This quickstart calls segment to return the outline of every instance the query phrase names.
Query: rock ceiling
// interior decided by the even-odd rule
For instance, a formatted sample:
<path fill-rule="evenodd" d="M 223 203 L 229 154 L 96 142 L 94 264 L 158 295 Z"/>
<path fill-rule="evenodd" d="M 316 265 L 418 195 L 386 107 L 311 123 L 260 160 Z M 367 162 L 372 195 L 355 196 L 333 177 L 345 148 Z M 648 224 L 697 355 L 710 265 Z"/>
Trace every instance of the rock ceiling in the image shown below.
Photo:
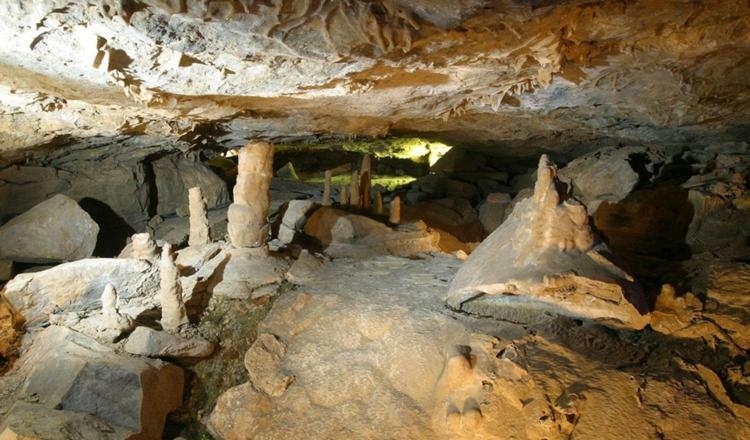
<path fill-rule="evenodd" d="M 675 0 L 233 0 L 229 1 L 157 0 L 40 1 L 0 0 L 0 162 L 14 161 L 61 146 L 117 144 L 138 150 L 171 145 L 184 149 L 202 145 L 234 147 L 255 136 L 278 141 L 309 141 L 328 138 L 422 136 L 510 155 L 528 155 L 550 150 L 564 156 L 611 143 L 679 143 L 696 145 L 745 137 L 750 119 L 750 3 L 746 0 L 699 1 Z"/>

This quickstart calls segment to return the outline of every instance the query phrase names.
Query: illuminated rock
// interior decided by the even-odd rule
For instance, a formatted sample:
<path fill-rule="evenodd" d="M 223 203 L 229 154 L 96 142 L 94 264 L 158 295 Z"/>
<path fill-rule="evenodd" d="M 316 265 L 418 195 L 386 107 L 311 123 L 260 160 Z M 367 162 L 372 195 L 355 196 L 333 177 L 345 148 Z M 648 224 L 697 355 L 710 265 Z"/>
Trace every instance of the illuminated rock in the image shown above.
<path fill-rule="evenodd" d="M 269 143 L 259 142 L 248 144 L 240 150 L 239 158 L 237 182 L 234 188 L 234 202 L 229 206 L 228 217 L 229 221 L 228 230 L 231 243 L 236 247 L 264 247 L 268 238 L 268 210 L 270 205 L 269 188 L 270 182 L 273 175 L 273 158 L 274 146 Z"/>

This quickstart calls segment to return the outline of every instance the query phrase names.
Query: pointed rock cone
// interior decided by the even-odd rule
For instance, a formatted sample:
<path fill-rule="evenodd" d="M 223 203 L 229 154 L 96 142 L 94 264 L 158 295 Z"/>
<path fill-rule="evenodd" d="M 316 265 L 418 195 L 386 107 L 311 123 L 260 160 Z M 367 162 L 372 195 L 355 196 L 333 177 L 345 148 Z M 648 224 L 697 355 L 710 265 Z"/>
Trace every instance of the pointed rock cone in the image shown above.
<path fill-rule="evenodd" d="M 332 174 L 331 170 L 325 170 L 325 178 L 324 189 L 322 199 L 322 206 L 331 206 L 331 184 Z"/>
<path fill-rule="evenodd" d="M 167 243 L 163 247 L 160 265 L 160 298 L 162 313 L 161 320 L 161 324 L 165 331 L 176 331 L 181 326 L 188 323 L 187 313 L 182 297 L 181 286 L 179 282 L 179 274 L 171 250 L 171 245 Z"/>
<path fill-rule="evenodd" d="M 206 244 L 210 243 L 209 227 L 206 209 L 206 203 L 200 187 L 193 187 L 188 190 L 189 200 L 189 233 L 188 246 L 194 246 Z"/>
<path fill-rule="evenodd" d="M 451 307 L 474 313 L 490 314 L 503 319 L 525 322 L 543 319 L 549 313 L 594 320 L 609 326 L 640 329 L 648 323 L 647 304 L 641 287 L 631 276 L 610 260 L 610 252 L 606 245 L 595 237 L 589 222 L 586 207 L 563 190 L 564 184 L 558 180 L 556 168 L 544 154 L 539 163 L 533 196 L 518 203 L 507 220 L 476 248 L 458 271 L 449 289 L 448 303 Z"/>
<path fill-rule="evenodd" d="M 401 201 L 399 196 L 395 196 L 390 202 L 389 221 L 392 224 L 400 224 Z"/>

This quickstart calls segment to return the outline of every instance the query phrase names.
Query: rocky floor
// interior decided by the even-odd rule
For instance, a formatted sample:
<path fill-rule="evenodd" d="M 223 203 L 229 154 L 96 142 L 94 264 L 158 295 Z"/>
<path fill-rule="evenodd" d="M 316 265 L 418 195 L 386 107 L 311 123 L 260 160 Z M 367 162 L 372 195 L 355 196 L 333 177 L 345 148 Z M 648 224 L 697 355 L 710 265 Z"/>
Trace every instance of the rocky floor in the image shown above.
<path fill-rule="evenodd" d="M 443 306 L 449 283 L 462 261 L 446 255 L 428 255 L 412 259 L 387 256 L 364 261 L 338 259 L 323 266 L 315 280 L 280 296 L 258 328 L 259 337 L 245 359 L 251 382 L 232 388 L 221 396 L 209 420 L 210 431 L 222 438 L 309 438 L 312 432 L 316 438 L 552 438 L 671 438 L 746 438 L 750 433 L 750 409 L 738 402 L 744 400 L 726 372 L 741 370 L 746 354 L 707 320 L 695 320 L 700 332 L 689 337 L 663 335 L 650 329 L 640 332 L 617 331 L 576 320 L 551 316 L 543 323 L 527 326 L 451 312 Z"/>

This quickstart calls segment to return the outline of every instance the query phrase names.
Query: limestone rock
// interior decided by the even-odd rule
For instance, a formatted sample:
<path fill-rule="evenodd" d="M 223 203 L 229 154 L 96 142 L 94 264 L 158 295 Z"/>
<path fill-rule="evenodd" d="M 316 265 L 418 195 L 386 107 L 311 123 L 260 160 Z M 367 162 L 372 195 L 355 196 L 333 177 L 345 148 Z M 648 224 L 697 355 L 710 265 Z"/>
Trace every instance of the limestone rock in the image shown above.
<path fill-rule="evenodd" d="M 106 422 L 98 417 L 85 413 L 55 409 L 37 404 L 19 401 L 14 404 L 0 426 L 0 439 L 7 440 L 43 440 L 50 439 L 69 440 L 82 439 L 115 440 L 132 437 L 133 431 L 126 428 Z"/>
<path fill-rule="evenodd" d="M 288 204 L 281 221 L 279 228 L 278 238 L 282 244 L 288 244 L 292 242 L 296 233 L 302 231 L 307 219 L 307 214 L 315 205 L 314 201 L 310 200 L 291 200 Z"/>
<path fill-rule="evenodd" d="M 291 266 L 286 275 L 286 279 L 293 284 L 304 285 L 309 283 L 314 280 L 317 275 L 317 273 L 324 264 L 319 258 L 311 254 L 304 248 L 300 253 L 297 259 Z"/>
<path fill-rule="evenodd" d="M 501 225 L 504 220 L 509 213 L 509 209 L 508 208 L 511 202 L 510 194 L 505 193 L 491 193 L 479 207 L 479 219 L 486 234 L 490 234 Z"/>
<path fill-rule="evenodd" d="M 483 228 L 475 210 L 466 199 L 458 198 L 446 198 L 422 202 L 412 205 L 406 205 L 401 207 L 401 221 L 411 221 L 422 220 L 430 227 L 445 231 L 464 242 L 471 242 L 480 241 L 483 236 Z"/>
<path fill-rule="evenodd" d="M 109 348 L 85 336 L 63 327 L 51 326 L 36 335 L 30 348 L 19 361 L 18 373 L 26 379 L 15 398 L 19 400 L 33 399 L 44 408 L 91 415 L 112 426 L 146 438 L 160 438 L 167 414 L 181 405 L 184 382 L 183 373 L 179 367 L 156 360 L 142 360 L 117 355 Z"/>
<path fill-rule="evenodd" d="M 474 185 L 458 180 L 435 174 L 430 174 L 417 180 L 412 183 L 412 190 L 428 194 L 432 198 L 462 198 L 468 200 L 472 200 L 477 194 L 477 190 Z"/>
<path fill-rule="evenodd" d="M 17 342 L 22 333 L 20 332 L 23 322 L 22 318 L 0 291 L 0 357 L 4 359 L 9 359 L 15 355 Z"/>
<path fill-rule="evenodd" d="M 269 290 L 282 281 L 289 267 L 287 263 L 281 258 L 270 256 L 265 253 L 250 249 L 232 249 L 226 264 L 221 271 L 217 271 L 218 283 L 209 288 L 214 296 L 235 299 L 247 299 L 272 294 Z"/>
<path fill-rule="evenodd" d="M 237 182 L 234 188 L 234 200 L 228 211 L 228 230 L 231 242 L 236 247 L 263 247 L 268 240 L 268 212 L 270 204 L 269 188 L 273 174 L 273 156 L 274 148 L 272 144 L 261 142 L 259 143 L 251 143 L 241 149 L 239 155 L 238 173 Z"/>
<path fill-rule="evenodd" d="M 97 242 L 99 227 L 86 212 L 81 209 L 75 201 L 64 195 L 56 195 L 11 220 L 0 228 L 0 258 L 21 262 L 37 262 L 70 261 L 86 258 L 92 255 Z"/>
<path fill-rule="evenodd" d="M 168 331 L 176 331 L 182 326 L 188 323 L 188 319 L 184 301 L 182 294 L 182 287 L 179 281 L 180 274 L 171 251 L 171 245 L 167 244 L 163 247 L 159 268 L 160 276 L 160 290 L 159 294 L 161 310 L 161 324 L 164 329 Z"/>
<path fill-rule="evenodd" d="M 136 316 L 141 312 L 156 305 L 153 297 L 158 288 L 159 270 L 147 262 L 131 259 L 86 259 L 59 265 L 43 271 L 18 275 L 5 285 L 5 294 L 8 300 L 25 319 L 28 326 L 39 326 L 48 323 L 49 314 L 55 311 L 70 311 L 85 312 L 100 309 L 100 296 L 107 284 L 112 284 L 117 290 L 120 299 L 126 303 L 119 308 L 121 312 Z"/>
<path fill-rule="evenodd" d="M 533 196 L 519 203 L 505 222 L 477 247 L 456 275 L 450 287 L 448 303 L 451 307 L 479 313 L 499 314 L 517 322 L 547 312 L 595 320 L 617 327 L 643 328 L 648 322 L 646 301 L 637 282 L 609 259 L 607 247 L 596 239 L 590 225 L 585 206 L 561 191 L 555 167 L 543 155 L 539 163 L 537 180 Z"/>
<path fill-rule="evenodd" d="M 640 183 L 647 183 L 657 177 L 662 169 L 670 160 L 669 152 L 665 149 L 660 149 L 645 147 L 611 147 L 598 150 L 576 159 L 560 170 L 559 174 L 562 179 L 572 181 L 574 195 L 582 201 L 588 208 L 590 213 L 595 212 L 601 202 L 618 202 L 624 199 Z"/>
<path fill-rule="evenodd" d="M 282 395 L 294 380 L 294 376 L 285 373 L 282 368 L 282 363 L 286 353 L 286 347 L 275 335 L 264 333 L 259 335 L 256 340 L 247 352 L 244 359 L 245 366 L 249 374 L 250 380 L 257 389 L 272 397 L 278 397 Z"/>
<path fill-rule="evenodd" d="M 177 214 L 183 217 L 189 214 L 188 192 L 189 188 L 200 186 L 207 208 L 211 209 L 227 205 L 230 199 L 226 184 L 220 177 L 203 164 L 185 157 L 173 156 L 167 156 L 152 163 L 158 199 L 156 214 L 161 215 Z"/>
<path fill-rule="evenodd" d="M 0 260 L 0 282 L 10 280 L 13 276 L 15 274 L 13 261 L 7 260 Z"/>
<path fill-rule="evenodd" d="M 189 218 L 190 232 L 188 242 L 189 246 L 193 246 L 206 244 L 210 241 L 209 226 L 206 210 L 206 203 L 200 187 L 193 187 L 188 190 L 189 204 Z"/>
<path fill-rule="evenodd" d="M 111 342 L 116 339 L 123 333 L 131 331 L 135 326 L 131 317 L 120 313 L 117 306 L 117 294 L 112 284 L 107 284 L 101 297 L 102 307 L 102 316 L 101 323 L 98 330 L 102 333 L 112 335 L 105 338 Z"/>
<path fill-rule="evenodd" d="M 151 238 L 149 233 L 141 233 L 132 235 L 132 258 L 149 261 L 154 261 L 158 258 L 158 253 L 155 242 Z"/>
<path fill-rule="evenodd" d="M 151 357 L 182 358 L 204 358 L 210 356 L 214 350 L 214 344 L 205 340 L 193 338 L 188 339 L 178 335 L 170 334 L 166 332 L 154 330 L 147 327 L 139 326 L 130 334 L 124 347 L 127 352 L 132 354 Z"/>

